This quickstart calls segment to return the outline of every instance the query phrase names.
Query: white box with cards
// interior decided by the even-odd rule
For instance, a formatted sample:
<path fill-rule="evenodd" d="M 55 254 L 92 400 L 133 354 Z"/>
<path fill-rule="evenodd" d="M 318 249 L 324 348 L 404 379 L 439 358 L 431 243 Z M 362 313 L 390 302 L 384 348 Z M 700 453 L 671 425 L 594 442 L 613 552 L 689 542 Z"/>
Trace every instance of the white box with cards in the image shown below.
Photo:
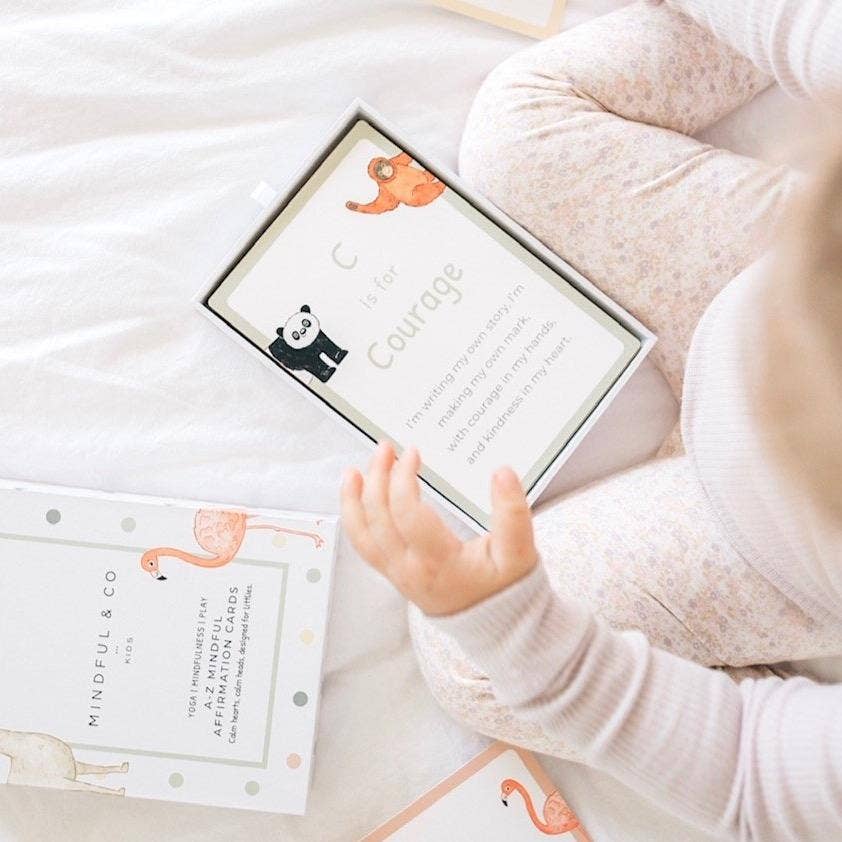
<path fill-rule="evenodd" d="M 476 528 L 487 529 L 490 516 L 489 478 L 496 468 L 509 463 L 519 475 L 532 503 L 600 416 L 656 342 L 652 333 L 570 266 L 447 169 L 427 156 L 367 105 L 356 101 L 254 232 L 238 245 L 218 276 L 195 300 L 200 310 L 254 356 L 372 445 L 386 437 L 401 448 L 417 445 L 424 461 L 419 475 L 444 504 Z"/>

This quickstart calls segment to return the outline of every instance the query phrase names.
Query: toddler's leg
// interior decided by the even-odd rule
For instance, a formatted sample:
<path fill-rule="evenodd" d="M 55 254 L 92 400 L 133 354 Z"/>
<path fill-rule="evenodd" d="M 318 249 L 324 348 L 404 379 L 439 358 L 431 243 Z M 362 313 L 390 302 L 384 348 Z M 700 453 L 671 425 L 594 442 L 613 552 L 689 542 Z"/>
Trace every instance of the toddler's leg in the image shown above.
<path fill-rule="evenodd" d="M 770 82 L 753 64 L 685 16 L 663 5 L 635 4 L 575 28 L 517 54 L 494 71 L 480 90 L 464 132 L 460 161 L 461 172 L 487 196 L 660 335 L 653 357 L 679 395 L 687 349 L 698 318 L 719 289 L 757 257 L 796 179 L 790 171 L 699 143 L 686 135 L 704 128 L 755 95 Z"/>
<path fill-rule="evenodd" d="M 598 483 L 539 511 L 535 518 L 536 540 L 552 584 L 560 595 L 586 603 L 602 620 L 618 630 L 641 630 L 654 645 L 703 664 L 737 668 L 839 653 L 842 628 L 824 626 L 804 612 L 741 559 L 723 535 L 686 456 L 654 462 Z M 569 756 L 563 745 L 548 742 L 538 727 L 518 720 L 495 700 L 489 680 L 467 660 L 453 641 L 427 624 L 418 610 L 411 610 L 410 625 L 422 672 L 439 702 L 458 719 L 487 734 L 553 754 Z"/>

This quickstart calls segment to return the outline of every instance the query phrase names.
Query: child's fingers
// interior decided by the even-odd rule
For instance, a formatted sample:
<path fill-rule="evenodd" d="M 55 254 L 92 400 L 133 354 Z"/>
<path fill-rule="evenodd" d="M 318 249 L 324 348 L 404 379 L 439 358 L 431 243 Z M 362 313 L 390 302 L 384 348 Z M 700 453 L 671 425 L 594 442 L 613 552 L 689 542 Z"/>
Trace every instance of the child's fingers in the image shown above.
<path fill-rule="evenodd" d="M 389 488 L 391 471 L 395 462 L 395 454 L 392 445 L 387 442 L 382 442 L 377 449 L 365 477 L 362 494 L 362 501 L 370 534 L 389 562 L 400 558 L 405 550 L 404 542 L 394 524 L 389 507 Z"/>
<path fill-rule="evenodd" d="M 519 479 L 511 468 L 504 468 L 497 471 L 492 478 L 492 525 L 490 538 L 493 556 L 497 562 L 508 565 L 534 561 L 535 557 L 531 512 Z"/>
<path fill-rule="evenodd" d="M 341 490 L 341 507 L 344 529 L 358 553 L 382 573 L 385 569 L 385 559 L 379 548 L 370 535 L 361 496 L 363 485 L 362 475 L 355 469 L 350 469 L 346 473 Z"/>
<path fill-rule="evenodd" d="M 393 469 L 389 491 L 390 505 L 395 525 L 408 547 L 420 556 L 430 558 L 443 558 L 448 554 L 457 552 L 460 544 L 459 539 L 451 532 L 434 511 L 422 502 L 417 474 L 420 464 L 420 457 L 416 448 L 410 448 L 404 452 Z"/>
<path fill-rule="evenodd" d="M 416 475 L 420 467 L 420 455 L 416 447 L 408 447 L 399 457 L 392 473 L 390 488 L 390 502 L 398 498 L 402 505 L 408 506 L 420 501 L 420 491 Z"/>

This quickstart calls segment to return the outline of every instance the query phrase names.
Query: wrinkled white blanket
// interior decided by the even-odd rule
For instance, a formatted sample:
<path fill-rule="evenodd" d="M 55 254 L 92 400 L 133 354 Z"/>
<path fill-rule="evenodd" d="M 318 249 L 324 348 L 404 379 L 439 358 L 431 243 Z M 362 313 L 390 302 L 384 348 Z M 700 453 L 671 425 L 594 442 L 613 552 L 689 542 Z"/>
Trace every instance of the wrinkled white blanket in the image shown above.
<path fill-rule="evenodd" d="M 232 244 L 260 215 L 248 194 L 261 179 L 281 187 L 354 97 L 367 99 L 432 155 L 454 167 L 461 128 L 471 100 L 485 73 L 528 40 L 415 0 L 247 0 L 240 2 L 109 0 L 0 1 L 0 127 L 0 274 L 0 475 L 36 481 L 278 507 L 335 511 L 340 468 L 366 458 L 358 441 L 194 313 L 190 297 L 212 279 Z M 339 559 L 313 789 L 308 815 L 304 819 L 0 786 L 0 840 L 175 840 L 284 839 L 320 842 L 356 839 L 472 755 L 486 742 L 449 720 L 433 703 L 413 662 L 402 601 L 345 547 Z M 551 487 L 547 496 L 651 455 L 675 419 L 675 406 L 659 375 L 649 366 L 643 368 Z M 605 777 L 557 760 L 548 766 L 600 842 L 700 839 Z M 785 119 L 780 96 L 772 91 L 715 130 L 711 136 L 742 151 L 759 151 Z M 567 26 L 621 5 L 622 0 L 570 0 Z M 0 680 L 0 696 L 21 691 Z"/>

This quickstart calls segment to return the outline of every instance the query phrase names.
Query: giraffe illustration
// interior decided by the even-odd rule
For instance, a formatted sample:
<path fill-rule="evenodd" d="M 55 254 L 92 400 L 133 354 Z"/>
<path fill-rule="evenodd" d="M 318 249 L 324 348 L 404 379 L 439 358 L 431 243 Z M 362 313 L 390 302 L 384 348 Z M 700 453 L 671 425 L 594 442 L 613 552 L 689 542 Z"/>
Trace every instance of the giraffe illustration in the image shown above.
<path fill-rule="evenodd" d="M 141 568 L 158 580 L 166 580 L 159 568 L 159 557 L 169 556 L 203 568 L 214 568 L 221 567 L 231 562 L 236 556 L 249 529 L 264 529 L 311 538 L 318 549 L 324 545 L 324 539 L 316 533 L 286 528 L 268 524 L 247 524 L 248 519 L 254 517 L 243 512 L 206 509 L 201 509 L 196 512 L 194 520 L 194 535 L 200 547 L 213 555 L 209 557 L 201 556 L 175 548 L 161 547 L 147 550 L 141 558 Z"/>
<path fill-rule="evenodd" d="M 71 748 L 60 739 L 46 734 L 0 729 L 0 753 L 9 757 L 11 762 L 7 783 L 28 786 L 50 787 L 67 790 L 74 790 L 121 796 L 125 795 L 125 788 L 114 789 L 78 780 L 78 776 L 129 772 L 129 764 L 125 762 L 119 765 L 107 766 L 84 763 L 76 760 Z"/>

